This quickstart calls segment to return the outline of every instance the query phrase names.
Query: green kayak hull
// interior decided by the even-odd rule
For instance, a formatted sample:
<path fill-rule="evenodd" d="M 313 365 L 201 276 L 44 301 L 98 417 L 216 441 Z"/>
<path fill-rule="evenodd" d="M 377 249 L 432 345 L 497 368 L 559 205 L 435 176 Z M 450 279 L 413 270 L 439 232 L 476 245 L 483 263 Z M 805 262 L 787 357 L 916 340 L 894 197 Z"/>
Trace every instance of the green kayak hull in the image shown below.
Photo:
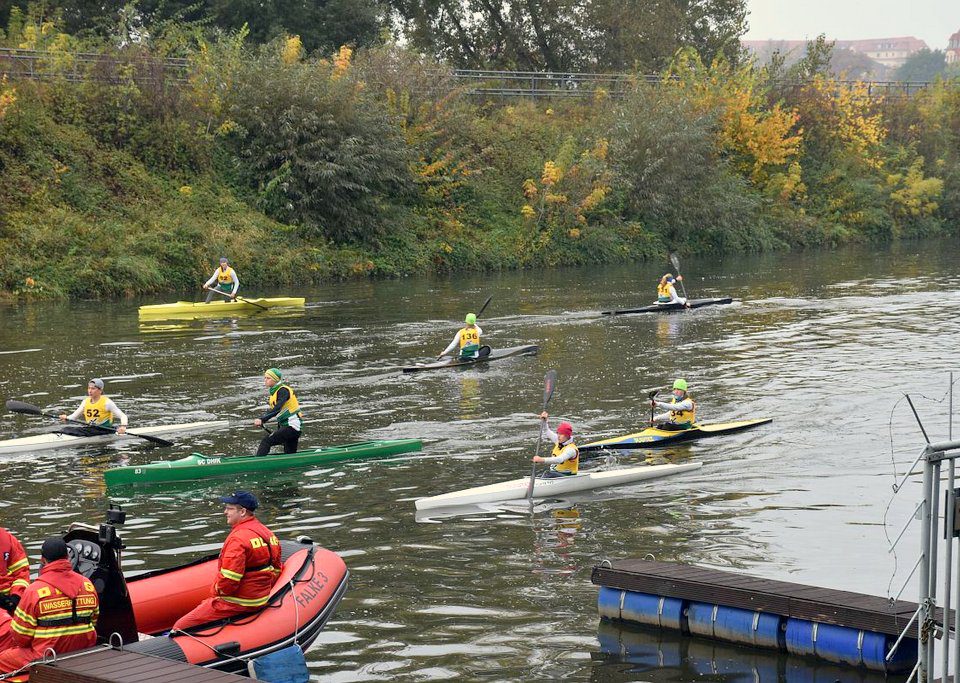
<path fill-rule="evenodd" d="M 417 439 L 399 440 L 376 440 L 322 448 L 290 454 L 273 454 L 265 456 L 234 456 L 212 457 L 197 453 L 172 461 L 159 461 L 137 466 L 127 466 L 108 469 L 103 473 L 107 486 L 147 483 L 189 481 L 224 475 L 311 466 L 346 460 L 385 457 L 422 450 L 422 442 Z"/>

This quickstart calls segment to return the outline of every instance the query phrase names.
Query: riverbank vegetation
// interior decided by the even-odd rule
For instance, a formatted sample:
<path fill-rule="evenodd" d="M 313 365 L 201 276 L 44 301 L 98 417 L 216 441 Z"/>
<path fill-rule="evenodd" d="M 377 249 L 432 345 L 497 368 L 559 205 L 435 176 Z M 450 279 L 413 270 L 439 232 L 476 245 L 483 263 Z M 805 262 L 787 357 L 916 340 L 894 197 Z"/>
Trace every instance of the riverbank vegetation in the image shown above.
<path fill-rule="evenodd" d="M 257 284 L 293 286 L 326 278 L 580 264 L 660 257 L 669 250 L 696 253 L 792 248 L 948 234 L 960 229 L 960 82 L 941 79 L 911 97 L 879 97 L 866 85 L 839 81 L 828 73 L 830 45 L 819 41 L 789 70 L 779 61 L 759 68 L 729 46 L 743 28 L 742 2 L 687 3 L 727 13 L 710 35 L 662 30 L 659 45 L 632 46 L 637 73 L 660 69 L 654 83 L 640 78 L 616 92 L 598 86 L 586 96 L 527 99 L 472 96 L 438 57 L 473 65 L 485 53 L 496 66 L 564 66 L 610 66 L 606 46 L 581 44 L 579 62 L 543 43 L 498 38 L 434 26 L 448 41 L 431 45 L 428 7 L 407 25 L 414 39 L 402 48 L 379 30 L 376 8 L 356 13 L 363 32 L 326 22 L 323 34 L 291 35 L 289 26 L 217 27 L 181 16 L 157 18 L 152 30 L 131 29 L 131 17 L 112 18 L 108 29 L 69 24 L 86 13 L 12 10 L 0 46 L 41 51 L 37 79 L 9 78 L 0 82 L 0 291 L 35 296 L 109 297 L 198 287 L 223 253 L 236 265 L 250 292 Z"/>

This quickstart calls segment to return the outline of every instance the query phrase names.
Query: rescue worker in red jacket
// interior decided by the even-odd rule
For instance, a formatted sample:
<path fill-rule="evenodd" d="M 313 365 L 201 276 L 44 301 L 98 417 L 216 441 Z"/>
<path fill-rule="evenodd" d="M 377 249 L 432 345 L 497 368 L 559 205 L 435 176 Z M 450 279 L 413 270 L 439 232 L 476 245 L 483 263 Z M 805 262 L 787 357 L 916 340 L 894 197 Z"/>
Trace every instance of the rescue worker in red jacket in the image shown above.
<path fill-rule="evenodd" d="M 211 597 L 205 600 L 175 623 L 173 629 L 180 630 L 224 619 L 233 616 L 256 611 L 266 605 L 271 591 L 282 569 L 280 544 L 276 537 L 254 514 L 259 505 L 256 497 L 248 491 L 238 491 L 231 495 L 219 498 L 224 504 L 224 513 L 231 530 L 226 539 L 220 554 L 217 578 L 211 589 Z"/>
<path fill-rule="evenodd" d="M 12 615 L 29 583 L 29 564 L 27 556 L 20 541 L 7 529 L 0 527 L 0 607 Z"/>
<path fill-rule="evenodd" d="M 26 588 L 11 620 L 0 625 L 0 674 L 16 671 L 32 661 L 42 658 L 47 650 L 52 649 L 59 655 L 94 646 L 97 640 L 95 626 L 99 611 L 99 599 L 93 584 L 86 578 L 74 571 L 68 557 L 66 544 L 59 536 L 45 540 L 41 549 L 41 562 L 38 578 Z"/>

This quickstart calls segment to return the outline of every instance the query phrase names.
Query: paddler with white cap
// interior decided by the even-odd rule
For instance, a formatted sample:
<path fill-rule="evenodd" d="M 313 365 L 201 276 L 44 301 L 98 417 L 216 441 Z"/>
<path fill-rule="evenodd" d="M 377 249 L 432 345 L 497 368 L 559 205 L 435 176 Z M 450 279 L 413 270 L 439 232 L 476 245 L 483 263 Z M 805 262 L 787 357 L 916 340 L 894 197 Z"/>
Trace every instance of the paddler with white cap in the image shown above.
<path fill-rule="evenodd" d="M 113 427 L 115 421 L 119 420 L 120 424 L 116 429 L 117 434 L 125 434 L 128 423 L 128 416 L 121 411 L 111 399 L 103 395 L 104 381 L 98 378 L 94 378 L 89 381 L 87 389 L 87 398 L 83 401 L 78 409 L 68 416 L 65 412 L 59 416 L 61 422 L 80 420 L 84 421 L 91 426 Z M 80 427 L 81 430 L 87 429 L 87 433 L 93 435 L 103 434 L 103 430 L 94 430 Z"/>

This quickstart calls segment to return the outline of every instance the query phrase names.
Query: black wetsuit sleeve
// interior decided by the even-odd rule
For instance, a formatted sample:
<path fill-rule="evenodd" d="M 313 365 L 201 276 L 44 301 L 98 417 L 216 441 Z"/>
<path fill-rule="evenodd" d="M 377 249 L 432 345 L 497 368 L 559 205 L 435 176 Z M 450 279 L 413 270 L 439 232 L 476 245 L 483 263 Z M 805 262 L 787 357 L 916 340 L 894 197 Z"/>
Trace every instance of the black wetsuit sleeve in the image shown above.
<path fill-rule="evenodd" d="M 281 412 L 282 408 L 289 399 L 290 397 L 290 391 L 285 387 L 283 387 L 278 390 L 277 394 L 276 407 L 259 417 L 262 422 L 266 422 L 273 418 Z"/>

